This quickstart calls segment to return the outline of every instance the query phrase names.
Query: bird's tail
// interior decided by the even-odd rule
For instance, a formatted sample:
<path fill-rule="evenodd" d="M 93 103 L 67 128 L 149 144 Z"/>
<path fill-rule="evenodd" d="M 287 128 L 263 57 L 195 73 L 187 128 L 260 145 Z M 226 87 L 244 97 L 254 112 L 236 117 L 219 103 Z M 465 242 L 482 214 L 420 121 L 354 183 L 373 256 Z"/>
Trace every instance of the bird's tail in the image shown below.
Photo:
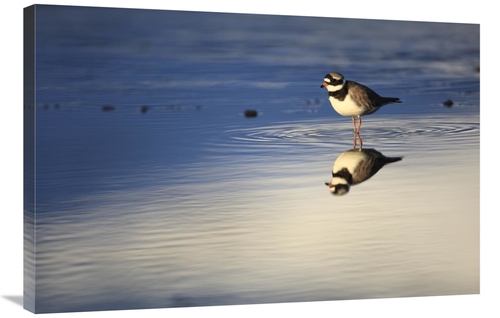
<path fill-rule="evenodd" d="M 384 103 L 402 103 L 402 102 L 399 98 L 391 97 L 384 97 Z"/>
<path fill-rule="evenodd" d="M 402 157 L 386 157 L 385 160 L 386 163 L 391 163 L 395 162 L 400 161 L 404 158 Z"/>

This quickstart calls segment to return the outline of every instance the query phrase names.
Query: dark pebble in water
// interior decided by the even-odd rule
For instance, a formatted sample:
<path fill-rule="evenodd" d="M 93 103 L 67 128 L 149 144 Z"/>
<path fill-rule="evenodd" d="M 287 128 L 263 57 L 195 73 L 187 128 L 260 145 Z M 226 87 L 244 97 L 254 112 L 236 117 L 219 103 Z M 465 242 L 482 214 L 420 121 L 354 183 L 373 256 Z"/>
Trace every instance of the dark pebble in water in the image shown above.
<path fill-rule="evenodd" d="M 149 108 L 148 106 L 142 106 L 140 111 L 142 112 L 140 113 L 144 113 L 143 114 L 147 112 Z"/>
<path fill-rule="evenodd" d="M 248 118 L 252 118 L 257 117 L 258 113 L 256 110 L 245 110 L 244 115 Z"/>
<path fill-rule="evenodd" d="M 453 103 L 454 104 L 452 100 L 449 99 L 444 102 L 443 103 L 444 106 L 448 107 L 452 107 Z"/>
<path fill-rule="evenodd" d="M 104 105 L 102 108 L 103 111 L 111 111 L 115 109 L 115 107 L 111 105 Z"/>

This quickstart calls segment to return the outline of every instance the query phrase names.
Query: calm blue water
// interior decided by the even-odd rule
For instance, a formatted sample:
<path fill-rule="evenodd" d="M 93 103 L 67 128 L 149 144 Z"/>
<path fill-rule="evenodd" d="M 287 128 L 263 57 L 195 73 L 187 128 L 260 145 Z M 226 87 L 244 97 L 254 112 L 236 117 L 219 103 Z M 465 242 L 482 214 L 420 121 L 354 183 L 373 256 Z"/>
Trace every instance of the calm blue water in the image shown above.
<path fill-rule="evenodd" d="M 38 6 L 36 37 L 36 311 L 41 312 L 219 305 L 479 293 L 479 71 L 479 25 L 474 25 L 139 10 Z M 388 156 L 404 156 L 402 161 L 388 165 L 367 181 L 355 186 L 343 197 L 330 196 L 327 186 L 336 159 L 354 145 L 351 120 L 336 113 L 328 103 L 326 91 L 319 88 L 325 74 L 334 70 L 342 73 L 348 78 L 370 86 L 382 95 L 400 97 L 405 103 L 387 106 L 363 120 L 361 132 L 364 148 L 373 148 Z M 245 118 L 244 110 L 257 109 L 257 118 Z M 455 103 L 449 108 L 441 104 L 449 98 Z M 103 112 L 103 106 L 112 106 L 113 110 Z"/>

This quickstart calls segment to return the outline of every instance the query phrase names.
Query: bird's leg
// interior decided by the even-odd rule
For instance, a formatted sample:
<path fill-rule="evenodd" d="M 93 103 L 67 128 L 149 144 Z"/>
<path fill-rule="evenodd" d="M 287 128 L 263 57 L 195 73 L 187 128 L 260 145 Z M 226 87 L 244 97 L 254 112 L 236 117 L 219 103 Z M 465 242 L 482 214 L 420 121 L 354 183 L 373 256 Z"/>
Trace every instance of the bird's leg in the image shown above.
<path fill-rule="evenodd" d="M 353 147 L 353 149 L 356 149 L 357 143 L 357 138 L 359 135 L 359 133 L 356 128 L 356 121 L 355 116 L 351 116 L 354 129 Z"/>
<path fill-rule="evenodd" d="M 363 142 L 360 134 L 359 133 L 355 133 L 354 135 L 353 144 L 353 149 L 356 149 L 357 143 L 358 138 L 359 140 L 359 149 L 361 150 L 363 146 Z"/>
<path fill-rule="evenodd" d="M 361 116 L 358 116 L 358 123 L 357 134 L 361 133 L 360 132 L 360 128 L 362 123 Z"/>

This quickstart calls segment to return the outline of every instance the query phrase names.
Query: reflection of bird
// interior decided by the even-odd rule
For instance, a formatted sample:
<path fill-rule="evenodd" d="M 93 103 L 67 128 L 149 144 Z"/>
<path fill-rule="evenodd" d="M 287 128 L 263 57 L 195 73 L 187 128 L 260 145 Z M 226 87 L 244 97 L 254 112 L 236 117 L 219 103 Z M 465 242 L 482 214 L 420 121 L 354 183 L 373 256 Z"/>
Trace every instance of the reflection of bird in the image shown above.
<path fill-rule="evenodd" d="M 329 188 L 332 195 L 343 195 L 349 192 L 351 185 L 355 185 L 363 182 L 367 180 L 377 173 L 384 165 L 402 160 L 402 157 L 386 157 L 381 153 L 374 149 L 351 149 L 340 154 L 335 161 L 332 170 L 332 177 L 331 182 L 325 183 Z"/>
<path fill-rule="evenodd" d="M 329 73 L 324 78 L 324 83 L 319 87 L 326 87 L 329 95 L 329 100 L 336 112 L 343 116 L 351 116 L 355 133 L 359 133 L 362 121 L 361 120 L 361 116 L 371 114 L 375 112 L 381 107 L 390 103 L 401 103 L 400 98 L 388 97 L 382 97 L 368 87 L 352 81 L 346 81 L 343 75 L 339 73 Z M 356 124 L 355 115 L 358 119 L 358 126 L 356 129 Z"/>

